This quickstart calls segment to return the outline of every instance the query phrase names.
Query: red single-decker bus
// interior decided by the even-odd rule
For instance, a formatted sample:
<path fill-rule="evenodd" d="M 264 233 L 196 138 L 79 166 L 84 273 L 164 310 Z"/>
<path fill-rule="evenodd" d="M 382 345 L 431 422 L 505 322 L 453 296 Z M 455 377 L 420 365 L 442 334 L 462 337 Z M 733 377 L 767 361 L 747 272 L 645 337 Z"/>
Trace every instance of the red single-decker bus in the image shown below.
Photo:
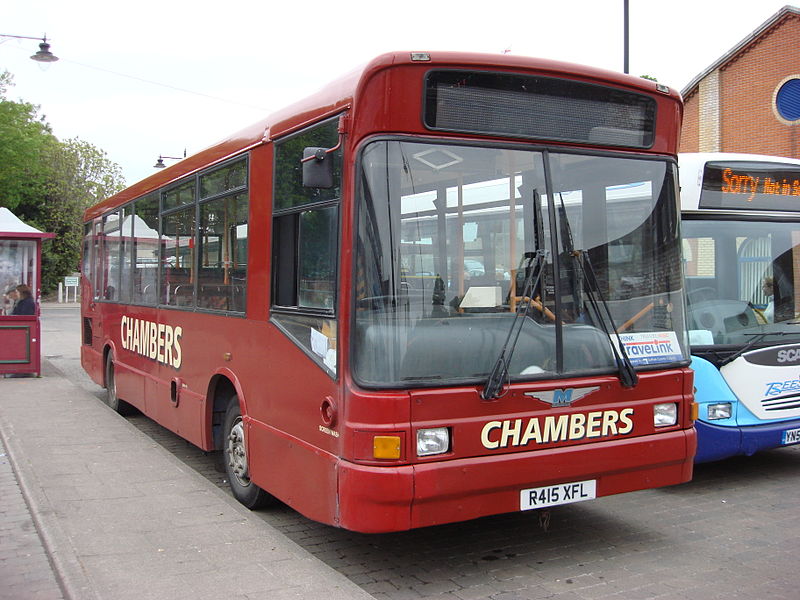
<path fill-rule="evenodd" d="M 509 55 L 401 52 L 383 55 L 307 99 L 124 190 L 85 212 L 82 365 L 107 391 L 107 402 L 120 412 L 133 407 L 205 450 L 221 450 L 235 498 L 252 509 L 278 499 L 312 519 L 361 532 L 397 531 L 507 512 L 542 508 L 690 480 L 695 449 L 681 266 L 676 153 L 682 110 L 679 94 L 655 82 L 585 67 Z"/>

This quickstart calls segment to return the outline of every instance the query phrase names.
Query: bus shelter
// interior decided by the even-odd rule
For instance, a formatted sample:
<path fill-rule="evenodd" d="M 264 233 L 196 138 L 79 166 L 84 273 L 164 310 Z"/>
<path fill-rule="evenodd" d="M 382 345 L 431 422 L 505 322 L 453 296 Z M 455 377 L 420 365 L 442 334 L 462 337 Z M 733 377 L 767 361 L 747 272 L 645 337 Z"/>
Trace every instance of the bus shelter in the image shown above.
<path fill-rule="evenodd" d="M 3 301 L 0 307 L 0 375 L 17 374 L 32 374 L 39 375 L 41 362 L 40 347 L 40 323 L 41 245 L 43 239 L 52 238 L 55 234 L 42 232 L 26 224 L 5 207 L 0 207 L 0 292 Z"/>

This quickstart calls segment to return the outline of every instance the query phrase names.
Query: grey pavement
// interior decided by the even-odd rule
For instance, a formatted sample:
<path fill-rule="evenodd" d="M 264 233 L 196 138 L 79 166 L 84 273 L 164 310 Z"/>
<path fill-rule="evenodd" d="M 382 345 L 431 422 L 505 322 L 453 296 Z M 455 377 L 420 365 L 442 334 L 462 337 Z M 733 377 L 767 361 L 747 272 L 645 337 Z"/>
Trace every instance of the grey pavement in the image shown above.
<path fill-rule="evenodd" d="M 11 465 L 4 445 L 0 442 L 0 497 L 3 501 L 0 505 L 0 583 L 0 599 L 27 598 L 25 599 L 59 600 L 63 598 L 62 592 L 31 514 Z"/>
<path fill-rule="evenodd" d="M 0 379 L 0 440 L 3 444 L 0 469 L 0 599 L 175 599 L 324 598 L 336 600 L 372 598 L 368 593 L 292 541 L 179 460 L 103 404 L 90 391 L 91 384 L 76 384 L 55 366 L 63 350 L 47 344 L 47 315 L 70 307 L 57 305 L 43 307 L 43 377 Z"/>

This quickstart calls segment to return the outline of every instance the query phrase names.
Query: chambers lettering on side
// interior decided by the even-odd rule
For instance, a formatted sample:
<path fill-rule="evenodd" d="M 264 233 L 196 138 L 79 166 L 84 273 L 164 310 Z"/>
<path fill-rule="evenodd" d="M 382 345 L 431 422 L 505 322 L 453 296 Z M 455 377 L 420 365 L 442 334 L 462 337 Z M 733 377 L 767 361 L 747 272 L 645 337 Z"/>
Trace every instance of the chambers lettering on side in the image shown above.
<path fill-rule="evenodd" d="M 127 350 L 179 370 L 182 362 L 182 352 L 180 341 L 182 335 L 182 327 L 176 327 L 151 321 L 123 316 L 121 321 L 120 332 L 122 347 Z"/>
<path fill-rule="evenodd" d="M 627 408 L 619 411 L 609 410 L 556 416 L 550 415 L 544 418 L 514 419 L 499 421 L 491 421 L 485 424 L 481 433 L 481 442 L 486 449 L 526 446 L 530 443 L 543 444 L 591 438 L 609 437 L 630 434 L 633 430 L 633 408 Z"/>

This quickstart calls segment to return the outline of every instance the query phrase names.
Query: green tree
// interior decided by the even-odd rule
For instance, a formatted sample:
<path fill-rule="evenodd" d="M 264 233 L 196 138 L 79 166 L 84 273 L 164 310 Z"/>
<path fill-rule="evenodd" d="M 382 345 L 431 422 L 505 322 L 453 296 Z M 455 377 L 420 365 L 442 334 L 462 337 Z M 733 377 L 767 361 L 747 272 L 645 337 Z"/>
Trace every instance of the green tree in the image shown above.
<path fill-rule="evenodd" d="M 12 101 L 6 98 L 7 91 L 13 84 L 13 80 L 9 72 L 1 72 L 0 80 L 0 204 L 13 211 L 20 205 L 34 202 L 43 195 L 46 185 L 48 169 L 43 157 L 48 148 L 57 143 L 49 127 L 38 114 L 38 107 L 28 103 Z"/>
<path fill-rule="evenodd" d="M 120 167 L 108 159 L 106 153 L 85 141 L 75 138 L 50 147 L 45 156 L 50 168 L 47 187 L 41 203 L 27 215 L 38 228 L 57 234 L 51 244 L 43 249 L 42 290 L 53 290 L 62 277 L 78 269 L 83 228 L 83 213 L 86 208 L 119 191 L 126 186 Z"/>
<path fill-rule="evenodd" d="M 52 134 L 50 128 L 38 114 L 38 108 L 28 103 L 8 101 L 5 96 L 12 81 L 8 73 L 0 74 L 0 205 L 8 208 L 24 221 L 41 230 L 56 233 L 56 238 L 43 244 L 42 289 L 46 292 L 55 289 L 60 279 L 78 268 L 82 235 L 83 210 L 124 188 L 125 183 L 120 167 L 109 159 L 105 152 L 85 141 L 76 138 L 61 142 Z"/>

